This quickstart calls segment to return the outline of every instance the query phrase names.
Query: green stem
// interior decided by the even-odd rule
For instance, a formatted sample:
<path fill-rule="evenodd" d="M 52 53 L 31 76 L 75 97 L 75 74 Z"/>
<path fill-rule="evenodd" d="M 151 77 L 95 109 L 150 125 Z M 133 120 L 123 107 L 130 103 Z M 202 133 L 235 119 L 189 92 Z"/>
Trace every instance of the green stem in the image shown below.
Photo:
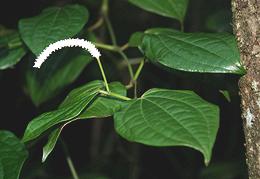
<path fill-rule="evenodd" d="M 134 77 L 133 69 L 131 64 L 130 63 L 128 58 L 124 52 L 120 49 L 119 48 L 118 52 L 126 62 L 127 64 L 128 69 L 131 79 L 131 81 Z"/>
<path fill-rule="evenodd" d="M 139 66 L 134 76 L 133 80 L 136 81 L 138 79 L 141 72 L 143 68 L 145 62 L 144 58 L 139 65 Z"/>
<path fill-rule="evenodd" d="M 24 44 L 20 41 L 16 42 L 8 43 L 8 48 L 10 49 L 14 49 L 22 46 Z"/>
<path fill-rule="evenodd" d="M 65 157 L 66 155 L 66 160 L 67 162 L 72 175 L 73 179 L 79 179 L 79 178 L 73 163 L 68 151 L 67 147 L 64 141 L 62 140 L 60 140 L 62 145 L 62 147 L 64 151 Z"/>
<path fill-rule="evenodd" d="M 109 92 L 103 90 L 99 90 L 100 93 L 105 95 L 114 97 L 119 99 L 127 101 L 132 99 L 118 94 L 117 93 Z"/>
<path fill-rule="evenodd" d="M 127 63 L 128 67 L 128 69 L 131 79 L 132 80 L 134 76 L 133 74 L 133 70 L 131 65 L 127 57 L 121 49 L 119 48 L 118 47 L 116 38 L 115 33 L 110 20 L 108 15 L 109 7 L 108 0 L 103 0 L 102 5 L 102 11 L 105 23 L 106 23 L 111 39 L 113 46 L 115 46 L 117 49 L 117 51 Z"/>
<path fill-rule="evenodd" d="M 132 63 L 130 63 L 128 58 L 125 54 L 119 47 L 112 45 L 105 44 L 101 43 L 97 43 L 95 42 L 94 44 L 96 47 L 111 51 L 113 51 L 119 53 L 123 59 L 126 63 L 128 67 L 128 70 L 131 78 L 132 80 L 134 76 L 133 71 L 131 64 Z"/>
<path fill-rule="evenodd" d="M 105 22 L 107 25 L 108 31 L 110 35 L 112 43 L 115 46 L 117 46 L 117 43 L 115 34 L 110 20 L 108 16 L 109 6 L 108 0 L 103 0 L 102 7 L 102 11 L 104 18 Z"/>
<path fill-rule="evenodd" d="M 105 85 L 107 91 L 110 92 L 109 86 L 107 81 L 105 73 L 101 62 L 99 58 L 96 58 L 101 72 Z"/>
<path fill-rule="evenodd" d="M 95 42 L 93 43 L 96 47 L 111 51 L 118 52 L 118 48 L 112 45 L 105 44 L 101 43 L 97 43 Z"/>

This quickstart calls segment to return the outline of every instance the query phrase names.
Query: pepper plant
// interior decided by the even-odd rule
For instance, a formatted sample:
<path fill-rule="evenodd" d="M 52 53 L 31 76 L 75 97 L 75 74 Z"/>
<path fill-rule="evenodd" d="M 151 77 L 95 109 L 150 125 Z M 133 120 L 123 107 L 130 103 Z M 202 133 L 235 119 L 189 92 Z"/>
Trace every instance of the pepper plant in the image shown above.
<path fill-rule="evenodd" d="M 108 14 L 108 0 L 103 0 L 100 7 L 101 17 L 92 25 L 87 24 L 89 16 L 88 9 L 84 5 L 73 4 L 57 7 L 48 7 L 36 16 L 19 20 L 18 30 L 11 30 L 1 27 L 1 47 L 5 48 L 5 53 L 1 56 L 0 69 L 4 70 L 17 64 L 21 59 L 28 58 L 30 62 L 25 78 L 26 83 L 25 89 L 35 106 L 39 106 L 55 96 L 68 85 L 75 81 L 87 65 L 91 63 L 97 63 L 96 68 L 100 69 L 100 78 L 81 85 L 67 94 L 67 96 L 54 110 L 45 112 L 32 119 L 27 126 L 21 141 L 10 132 L 1 130 L 0 135 L 0 179 L 18 179 L 22 166 L 28 155 L 27 148 L 32 147 L 34 143 L 43 137 L 48 137 L 48 141 L 43 147 L 42 161 L 44 163 L 54 149 L 64 127 L 75 121 L 93 119 L 99 120 L 113 116 L 115 131 L 125 140 L 151 146 L 161 147 L 166 146 L 186 146 L 201 152 L 204 158 L 205 165 L 209 165 L 219 126 L 219 107 L 205 100 L 193 91 L 185 90 L 164 89 L 155 87 L 146 91 L 142 95 L 138 94 L 138 88 L 142 82 L 139 78 L 145 65 L 149 63 L 157 66 L 163 70 L 175 70 L 196 73 L 206 73 L 210 75 L 214 73 L 233 74 L 243 75 L 245 71 L 241 66 L 239 53 L 234 35 L 226 33 L 185 33 L 184 22 L 189 0 L 171 0 L 167 1 L 145 0 L 129 0 L 130 4 L 152 13 L 170 18 L 174 21 L 180 22 L 179 29 L 175 29 L 163 27 L 154 27 L 141 32 L 134 32 L 125 45 L 118 45 L 116 36 Z M 107 53 L 118 54 L 127 66 L 129 77 L 127 82 L 111 81 L 106 74 L 106 68 L 102 66 L 102 61 L 106 61 L 108 57 Z M 139 50 L 140 54 L 137 60 L 137 68 L 133 66 L 126 52 L 130 48 Z M 110 35 L 111 43 L 101 41 L 97 30 L 105 27 Z M 78 178 L 74 166 L 70 165 L 73 177 Z M 34 66 L 40 69 L 33 68 L 34 59 L 37 59 Z M 247 125 L 252 125 L 250 120 Z"/>

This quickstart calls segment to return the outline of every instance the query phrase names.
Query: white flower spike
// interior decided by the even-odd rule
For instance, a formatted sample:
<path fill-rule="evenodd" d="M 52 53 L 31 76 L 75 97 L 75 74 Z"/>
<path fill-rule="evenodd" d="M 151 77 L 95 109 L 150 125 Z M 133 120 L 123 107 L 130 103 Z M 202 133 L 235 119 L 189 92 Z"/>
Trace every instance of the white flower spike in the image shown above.
<path fill-rule="evenodd" d="M 43 62 L 54 52 L 65 47 L 80 47 L 88 51 L 94 58 L 98 59 L 101 55 L 99 51 L 95 46 L 94 44 L 86 40 L 82 39 L 74 38 L 76 39 L 71 38 L 67 39 L 61 40 L 51 44 L 46 48 L 44 49 L 40 55 L 36 59 L 33 67 L 40 68 Z"/>

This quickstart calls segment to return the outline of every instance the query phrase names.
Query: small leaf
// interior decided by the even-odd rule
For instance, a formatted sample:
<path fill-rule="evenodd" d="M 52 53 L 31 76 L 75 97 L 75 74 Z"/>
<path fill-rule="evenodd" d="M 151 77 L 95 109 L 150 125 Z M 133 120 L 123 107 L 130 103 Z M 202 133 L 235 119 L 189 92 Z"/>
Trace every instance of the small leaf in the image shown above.
<path fill-rule="evenodd" d="M 18 33 L 16 32 L 11 31 L 3 36 L 0 35 L 0 47 L 2 47 L 0 50 L 0 70 L 3 70 L 12 67 L 19 62 L 26 53 L 26 49 L 24 48 Z"/>
<path fill-rule="evenodd" d="M 162 1 L 156 0 L 129 0 L 131 3 L 143 9 L 157 14 L 160 15 L 176 19 L 182 22 L 183 22 L 186 12 L 189 0 L 167 0 Z"/>
<path fill-rule="evenodd" d="M 34 104 L 37 106 L 45 102 L 54 96 L 55 96 L 67 86 L 77 79 L 86 66 L 86 65 L 90 63 L 92 59 L 90 55 L 84 51 L 80 49 L 64 49 L 57 52 L 51 56 L 49 60 L 44 63 L 40 69 L 33 69 L 32 60 L 28 67 L 26 73 L 26 81 L 25 88 L 27 92 L 30 96 Z"/>
<path fill-rule="evenodd" d="M 136 32 L 132 34 L 129 40 L 128 45 L 131 47 L 139 47 L 137 46 L 141 45 L 143 36 L 144 36 L 144 33 L 142 32 Z"/>
<path fill-rule="evenodd" d="M 67 123 L 65 123 L 65 124 L 51 132 L 51 133 L 48 138 L 48 142 L 46 144 L 43 148 L 42 162 L 45 162 L 47 158 L 53 150 L 61 133 L 62 129 L 64 128 Z"/>
<path fill-rule="evenodd" d="M 35 55 L 39 55 L 43 49 L 47 47 L 50 44 L 56 41 L 72 37 L 79 33 L 86 23 L 88 19 L 88 13 L 87 9 L 83 6 L 79 5 L 67 5 L 63 7 L 54 7 L 48 8 L 43 10 L 41 14 L 35 17 L 19 20 L 19 30 L 21 34 L 22 38 Z"/>
<path fill-rule="evenodd" d="M 228 102 L 231 102 L 231 99 L 229 91 L 225 90 L 219 90 L 219 91 L 225 98 Z"/>
<path fill-rule="evenodd" d="M 21 169 L 24 163 L 24 162 L 28 156 L 28 153 L 23 143 L 20 142 L 20 141 L 15 135 L 8 131 L 5 131 L 1 130 L 0 133 L 0 178 L 5 179 L 18 179 L 20 174 Z M 2 169 L 3 173 L 1 171 Z"/>
<path fill-rule="evenodd" d="M 153 30 L 147 31 L 145 36 L 144 36 L 141 48 L 147 58 L 153 63 L 161 65 L 169 68 L 174 69 L 191 72 L 218 73 L 226 73 L 243 74 L 244 72 L 241 66 L 240 61 L 240 57 L 235 38 L 231 35 L 223 33 L 184 33 L 173 30 L 167 29 L 161 29 L 159 30 Z"/>
<path fill-rule="evenodd" d="M 79 116 L 75 119 L 64 124 L 58 128 L 53 131 L 49 136 L 47 144 L 44 146 L 43 151 L 42 162 L 44 162 L 53 150 L 60 135 L 64 127 L 70 123 L 79 119 L 100 118 L 108 117 L 114 114 L 121 107 L 122 101 L 119 100 L 114 98 L 102 96 L 98 96 L 91 104 L 91 105 L 84 110 L 80 116 Z M 113 82 L 109 84 L 109 89 L 113 92 L 121 95 L 126 96 L 126 88 L 121 83 L 117 82 Z M 74 98 L 71 96 L 72 97 L 69 97 L 61 104 L 60 109 L 64 106 L 69 105 Z"/>
<path fill-rule="evenodd" d="M 116 131 L 123 137 L 128 140 L 154 146 L 184 146 L 191 147 L 203 153 L 206 165 L 210 161 L 212 150 L 219 125 L 219 111 L 218 107 L 207 102 L 191 91 L 166 90 L 164 89 L 153 89 L 148 91 L 139 99 L 133 100 L 126 103 L 125 107 L 114 115 Z"/>
<path fill-rule="evenodd" d="M 81 87 L 71 91 L 64 101 L 62 107 L 56 110 L 51 112 L 47 112 L 37 117 L 30 122 L 27 127 L 24 134 L 23 141 L 26 142 L 35 139 L 52 127 L 58 124 L 59 124 L 73 120 L 76 117 L 82 112 L 87 105 L 91 103 L 94 98 L 98 95 L 98 91 L 102 88 L 103 88 L 103 82 L 101 81 L 93 81 Z"/>

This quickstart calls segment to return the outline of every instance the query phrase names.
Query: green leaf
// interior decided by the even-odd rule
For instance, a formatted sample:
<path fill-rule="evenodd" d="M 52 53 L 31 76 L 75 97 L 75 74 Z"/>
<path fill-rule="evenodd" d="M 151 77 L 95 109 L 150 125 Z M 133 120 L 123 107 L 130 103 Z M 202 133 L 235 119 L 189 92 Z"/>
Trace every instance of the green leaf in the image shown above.
<path fill-rule="evenodd" d="M 62 129 L 64 128 L 67 123 L 65 124 L 51 132 L 51 133 L 48 138 L 48 142 L 46 144 L 43 148 L 42 162 L 45 162 L 47 158 L 53 150 L 61 133 Z"/>
<path fill-rule="evenodd" d="M 12 67 L 19 62 L 26 53 L 26 49 L 24 48 L 18 33 L 13 31 L 12 31 L 10 32 L 9 32 L 3 36 L 0 35 L 0 70 L 3 70 Z"/>
<path fill-rule="evenodd" d="M 38 106 L 44 102 L 55 96 L 64 89 L 64 87 L 70 84 L 77 79 L 88 63 L 90 63 L 92 59 L 90 55 L 84 51 L 80 49 L 64 49 L 59 51 L 54 54 L 44 63 L 40 69 L 36 69 L 31 66 L 33 66 L 32 61 L 29 65 L 26 72 L 26 79 L 25 88 L 27 92 L 30 96 L 34 104 Z"/>
<path fill-rule="evenodd" d="M 37 117 L 30 122 L 27 127 L 24 134 L 23 141 L 26 142 L 35 139 L 52 127 L 59 124 L 73 120 L 76 117 L 85 109 L 87 105 L 89 105 L 96 96 L 97 96 L 100 89 L 103 88 L 103 82 L 101 81 L 93 81 L 81 87 L 71 91 L 67 97 L 65 99 L 62 106 L 58 109 L 54 111 L 50 112 L 47 112 Z"/>
<path fill-rule="evenodd" d="M 231 102 L 231 99 L 230 94 L 228 90 L 219 90 L 219 91 L 225 98 L 228 102 Z"/>
<path fill-rule="evenodd" d="M 11 132 L 7 131 L 0 130 L 0 178 L 5 179 L 18 179 L 19 177 L 20 172 L 24 162 L 28 156 L 28 153 L 23 143 L 21 143 L 19 139 L 13 134 Z M 1 171 L 2 169 L 3 173 Z"/>
<path fill-rule="evenodd" d="M 128 44 L 130 47 L 138 47 L 140 44 L 141 46 L 143 35 L 144 37 L 144 33 L 142 32 L 137 32 L 133 33 L 130 37 Z"/>
<path fill-rule="evenodd" d="M 203 153 L 206 165 L 209 163 L 219 124 L 219 111 L 218 107 L 205 101 L 192 91 L 167 90 L 165 89 L 153 89 L 146 92 L 140 99 L 132 100 L 120 111 L 114 114 L 116 132 L 128 140 L 154 146 L 185 146 L 193 148 Z"/>
<path fill-rule="evenodd" d="M 114 97 L 100 96 L 89 106 L 89 107 L 85 109 L 79 117 L 80 119 L 97 118 L 102 118 L 111 116 L 117 111 L 121 108 L 122 102 L 121 100 L 113 98 Z M 109 84 L 109 87 L 112 92 L 119 94 L 123 96 L 126 96 L 126 88 L 121 83 L 117 82 L 113 82 Z"/>
<path fill-rule="evenodd" d="M 146 57 L 153 63 L 173 69 L 191 72 L 218 73 L 226 73 L 243 74 L 244 72 L 241 66 L 240 61 L 240 57 L 235 38 L 231 35 L 223 33 L 184 33 L 173 30 L 167 29 L 161 29 L 157 30 L 153 30 L 147 31 L 142 43 L 141 48 Z"/>
<path fill-rule="evenodd" d="M 122 102 L 123 101 L 114 98 L 103 96 L 98 96 L 91 104 L 91 105 L 84 110 L 77 118 L 64 124 L 58 128 L 53 131 L 49 136 L 48 141 L 44 147 L 43 150 L 42 162 L 46 161 L 47 158 L 53 150 L 60 135 L 64 127 L 70 123 L 79 119 L 100 118 L 108 117 L 113 115 L 114 113 L 120 109 Z M 110 91 L 124 96 L 126 96 L 126 88 L 121 83 L 117 82 L 113 82 L 109 84 Z M 65 107 L 63 106 L 69 105 L 74 98 L 73 96 L 72 96 L 68 98 L 61 104 L 60 108 Z"/>
<path fill-rule="evenodd" d="M 50 44 L 56 41 L 72 37 L 79 33 L 86 23 L 88 19 L 88 13 L 87 9 L 83 6 L 79 5 L 67 5 L 63 7 L 53 7 L 44 9 L 40 15 L 27 19 L 23 19 L 19 21 L 19 30 L 21 34 L 22 38 L 35 55 L 39 55 L 43 49 L 47 47 Z"/>
<path fill-rule="evenodd" d="M 162 1 L 156 0 L 129 0 L 129 2 L 141 8 L 150 12 L 156 13 L 156 14 L 176 19 L 182 22 L 183 22 L 186 12 L 189 0 L 166 0 Z"/>

